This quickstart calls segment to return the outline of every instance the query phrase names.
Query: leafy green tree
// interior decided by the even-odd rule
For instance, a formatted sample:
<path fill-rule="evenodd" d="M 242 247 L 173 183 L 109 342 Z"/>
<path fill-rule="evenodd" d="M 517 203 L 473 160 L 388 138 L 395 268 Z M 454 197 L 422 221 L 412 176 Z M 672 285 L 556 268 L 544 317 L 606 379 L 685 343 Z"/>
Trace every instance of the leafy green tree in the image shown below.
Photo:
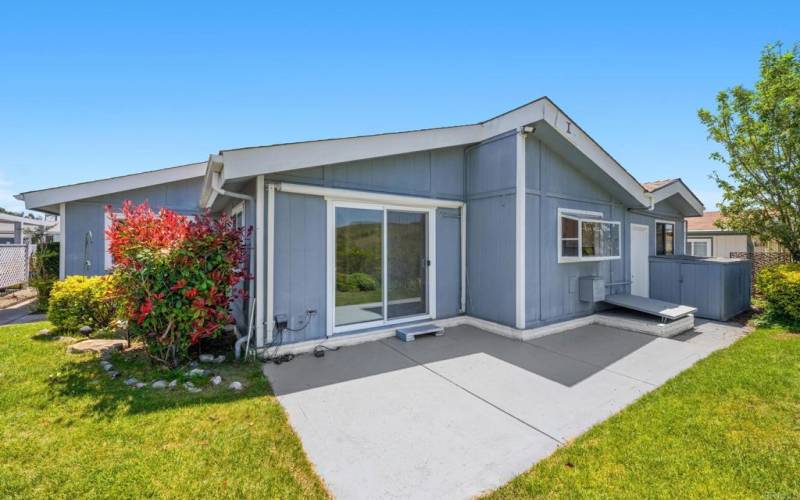
<path fill-rule="evenodd" d="M 776 241 L 789 251 L 795 260 L 800 260 L 800 43 L 787 51 L 779 43 L 765 46 L 760 61 L 760 79 L 751 90 L 740 85 L 720 92 L 717 97 L 717 113 L 702 109 L 698 113 L 700 121 L 707 127 L 710 138 L 722 146 L 725 151 L 712 153 L 711 158 L 728 166 L 728 175 L 724 176 L 715 171 L 712 176 L 723 192 L 723 200 L 720 206 L 722 216 L 718 225 L 722 228 L 748 233 L 764 241 Z"/>

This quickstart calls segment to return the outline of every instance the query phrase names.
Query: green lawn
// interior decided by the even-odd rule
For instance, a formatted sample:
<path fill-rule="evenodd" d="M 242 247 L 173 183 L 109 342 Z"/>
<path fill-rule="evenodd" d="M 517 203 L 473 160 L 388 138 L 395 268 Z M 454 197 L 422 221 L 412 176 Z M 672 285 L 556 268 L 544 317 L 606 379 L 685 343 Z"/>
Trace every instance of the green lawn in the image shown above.
<path fill-rule="evenodd" d="M 135 390 L 125 386 L 121 380 L 112 380 L 101 370 L 96 356 L 65 354 L 65 344 L 50 337 L 38 338 L 33 334 L 48 324 L 0 326 L 0 498 L 77 498 L 94 497 L 117 498 L 163 497 L 179 498 L 254 497 L 264 498 L 327 497 L 327 493 L 304 454 L 299 441 L 290 428 L 285 415 L 256 364 L 223 366 L 225 380 L 240 379 L 247 387 L 239 394 L 227 389 L 227 384 L 192 395 L 181 388 L 170 393 L 147 388 Z M 142 375 L 145 368 L 141 362 L 125 362 L 118 357 L 114 362 L 126 372 Z"/>
<path fill-rule="evenodd" d="M 494 498 L 556 497 L 618 498 L 796 498 L 800 497 L 800 336 L 777 329 L 759 329 L 728 349 L 714 354 L 610 419 L 602 423 L 490 495 Z"/>

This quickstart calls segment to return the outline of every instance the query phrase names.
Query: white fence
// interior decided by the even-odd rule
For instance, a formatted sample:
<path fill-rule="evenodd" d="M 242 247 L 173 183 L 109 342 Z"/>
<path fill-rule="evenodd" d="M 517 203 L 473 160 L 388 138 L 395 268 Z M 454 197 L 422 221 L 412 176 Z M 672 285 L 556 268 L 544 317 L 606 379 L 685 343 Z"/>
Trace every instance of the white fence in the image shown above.
<path fill-rule="evenodd" d="M 28 281 L 29 269 L 29 258 L 32 252 L 32 247 L 26 245 L 0 244 L 0 289 L 25 283 Z"/>

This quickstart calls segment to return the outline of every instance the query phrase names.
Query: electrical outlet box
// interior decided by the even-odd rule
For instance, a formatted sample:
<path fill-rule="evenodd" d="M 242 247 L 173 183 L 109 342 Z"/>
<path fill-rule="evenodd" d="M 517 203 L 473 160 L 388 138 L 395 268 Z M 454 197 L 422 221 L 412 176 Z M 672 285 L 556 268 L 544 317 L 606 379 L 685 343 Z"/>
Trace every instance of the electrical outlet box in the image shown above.
<path fill-rule="evenodd" d="M 579 299 L 583 302 L 599 302 L 605 300 L 605 283 L 604 279 L 598 276 L 584 276 L 579 279 Z"/>
<path fill-rule="evenodd" d="M 277 314 L 274 316 L 275 328 L 278 330 L 285 330 L 288 326 L 288 315 L 284 314 Z"/>

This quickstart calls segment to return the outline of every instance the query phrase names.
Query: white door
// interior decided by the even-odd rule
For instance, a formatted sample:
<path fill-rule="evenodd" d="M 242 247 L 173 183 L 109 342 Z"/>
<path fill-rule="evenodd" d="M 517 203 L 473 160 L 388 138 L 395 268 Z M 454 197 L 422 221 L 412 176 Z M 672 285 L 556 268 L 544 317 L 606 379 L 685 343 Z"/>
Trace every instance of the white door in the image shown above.
<path fill-rule="evenodd" d="M 636 296 L 649 297 L 649 227 L 645 225 L 631 224 L 630 228 L 631 240 L 631 248 L 630 252 L 631 264 L 631 294 Z"/>

